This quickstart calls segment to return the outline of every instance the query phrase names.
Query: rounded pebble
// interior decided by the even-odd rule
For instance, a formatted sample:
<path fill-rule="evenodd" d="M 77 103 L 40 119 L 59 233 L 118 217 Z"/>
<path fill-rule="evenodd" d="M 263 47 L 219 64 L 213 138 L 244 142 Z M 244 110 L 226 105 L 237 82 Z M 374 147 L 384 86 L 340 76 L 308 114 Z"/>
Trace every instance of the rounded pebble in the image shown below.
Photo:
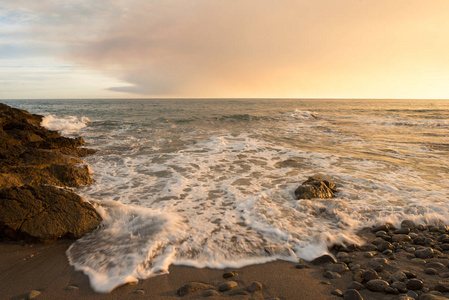
<path fill-rule="evenodd" d="M 248 291 L 251 292 L 261 291 L 263 287 L 262 288 L 262 284 L 256 281 L 252 282 L 251 282 L 248 287 Z"/>
<path fill-rule="evenodd" d="M 346 291 L 345 292 L 343 295 L 343 299 L 348 300 L 363 300 L 363 298 L 357 290 L 353 289 L 350 289 Z"/>
<path fill-rule="evenodd" d="M 41 292 L 37 290 L 33 290 L 28 293 L 28 297 L 26 298 L 30 299 L 33 299 L 37 297 L 41 294 Z"/>
<path fill-rule="evenodd" d="M 422 289 L 423 287 L 423 281 L 419 279 L 413 278 L 415 279 L 410 279 L 406 284 L 406 285 L 408 289 L 413 291 Z"/>
<path fill-rule="evenodd" d="M 229 282 L 222 283 L 218 288 L 218 289 L 220 292 L 224 292 L 232 289 L 238 285 L 237 282 L 233 281 L 227 281 Z"/>
<path fill-rule="evenodd" d="M 341 297 L 343 296 L 343 292 L 341 290 L 337 289 L 334 290 L 333 291 L 332 289 L 331 294 L 336 296 Z"/>
<path fill-rule="evenodd" d="M 205 291 L 204 291 L 202 295 L 202 297 L 209 297 L 218 296 L 221 294 L 215 290 L 210 289 Z"/>

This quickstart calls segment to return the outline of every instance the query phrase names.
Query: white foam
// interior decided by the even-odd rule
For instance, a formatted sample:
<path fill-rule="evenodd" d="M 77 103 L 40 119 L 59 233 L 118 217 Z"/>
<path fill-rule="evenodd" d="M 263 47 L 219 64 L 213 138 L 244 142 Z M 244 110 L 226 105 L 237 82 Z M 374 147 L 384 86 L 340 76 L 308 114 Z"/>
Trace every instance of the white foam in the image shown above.
<path fill-rule="evenodd" d="M 88 122 L 91 122 L 87 117 L 83 117 L 79 118 L 75 116 L 61 117 L 54 115 L 46 115 L 42 121 L 40 125 L 50 130 L 58 131 L 65 135 L 72 134 L 77 131 L 86 127 Z"/>
<path fill-rule="evenodd" d="M 292 118 L 300 120 L 307 119 L 314 119 L 318 118 L 318 114 L 316 112 L 304 111 L 296 109 L 296 110 L 291 113 L 290 116 Z"/>

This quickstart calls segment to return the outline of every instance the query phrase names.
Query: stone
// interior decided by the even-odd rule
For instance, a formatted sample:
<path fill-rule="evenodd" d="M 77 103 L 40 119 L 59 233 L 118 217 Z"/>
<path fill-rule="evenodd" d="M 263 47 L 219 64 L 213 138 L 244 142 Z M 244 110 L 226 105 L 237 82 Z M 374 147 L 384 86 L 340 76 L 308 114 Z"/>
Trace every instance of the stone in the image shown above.
<path fill-rule="evenodd" d="M 17 240 L 25 239 L 30 241 L 49 242 L 63 237 L 72 238 L 79 238 L 96 228 L 101 223 L 101 218 L 91 204 L 85 201 L 71 190 L 63 189 L 51 186 L 23 186 L 17 187 L 7 188 L 0 190 L 0 236 L 6 236 L 12 239 Z"/>
<path fill-rule="evenodd" d="M 365 289 L 365 286 L 359 282 L 355 281 L 351 281 L 347 287 L 347 289 L 350 289 L 361 290 Z"/>
<path fill-rule="evenodd" d="M 256 281 L 250 283 L 247 289 L 249 292 L 253 292 L 260 291 L 263 289 L 262 284 Z"/>
<path fill-rule="evenodd" d="M 27 299 L 33 299 L 37 297 L 41 294 L 41 292 L 37 290 L 33 290 L 29 292 L 27 296 Z"/>
<path fill-rule="evenodd" d="M 346 300 L 363 300 L 363 298 L 357 290 L 353 289 L 348 289 L 350 290 L 345 291 L 343 295 L 343 299 Z"/>
<path fill-rule="evenodd" d="M 325 271 L 327 272 L 324 272 L 323 276 L 330 279 L 336 279 L 341 277 L 341 275 L 339 273 L 330 271 Z"/>
<path fill-rule="evenodd" d="M 423 287 L 423 281 L 419 279 L 413 278 L 415 279 L 411 279 L 407 282 L 406 283 L 407 289 L 415 291 L 417 290 L 421 290 Z"/>
<path fill-rule="evenodd" d="M 366 284 L 367 289 L 374 292 L 384 292 L 387 287 L 389 287 L 389 283 L 387 281 L 379 279 L 375 279 L 368 281 Z"/>
<path fill-rule="evenodd" d="M 389 276 L 389 280 L 393 282 L 399 281 L 401 282 L 406 280 L 407 278 L 407 277 L 404 272 L 400 271 L 397 271 Z"/>
<path fill-rule="evenodd" d="M 295 190 L 296 199 L 311 199 L 318 198 L 323 199 L 335 197 L 334 192 L 336 192 L 335 184 L 332 183 L 326 180 L 324 180 L 318 177 L 309 177 L 304 183 Z"/>
<path fill-rule="evenodd" d="M 348 266 L 344 263 L 334 263 L 336 264 L 332 264 L 326 267 L 326 270 L 339 273 L 341 274 L 342 273 L 349 270 Z"/>
<path fill-rule="evenodd" d="M 416 292 L 412 291 L 409 291 L 406 293 L 407 295 L 408 296 L 416 300 L 417 300 L 419 296 Z"/>
<path fill-rule="evenodd" d="M 353 275 L 352 280 L 357 282 L 361 282 L 360 283 L 364 281 L 363 274 L 365 271 L 362 269 L 358 270 L 356 270 Z"/>
<path fill-rule="evenodd" d="M 403 271 L 406 276 L 408 276 L 406 277 L 410 279 L 412 278 L 416 278 L 417 276 L 415 273 L 408 271 L 405 270 Z"/>
<path fill-rule="evenodd" d="M 384 291 L 385 293 L 390 294 L 399 294 L 399 293 L 398 289 L 394 288 L 390 286 L 391 287 L 386 287 Z"/>
<path fill-rule="evenodd" d="M 66 290 L 71 291 L 79 290 L 79 287 L 74 285 L 71 285 L 67 287 Z"/>
<path fill-rule="evenodd" d="M 449 283 L 437 283 L 434 288 L 434 290 L 444 293 L 449 292 Z"/>
<path fill-rule="evenodd" d="M 438 271 L 436 269 L 432 268 L 426 268 L 424 271 L 425 274 L 430 275 L 434 275 L 438 274 Z"/>
<path fill-rule="evenodd" d="M 346 252 L 338 252 L 336 256 L 337 259 L 344 259 L 349 257 L 349 254 Z"/>
<path fill-rule="evenodd" d="M 377 246 L 379 252 L 382 252 L 388 249 L 393 250 L 394 250 L 394 246 L 389 242 L 388 241 L 384 241 L 382 242 L 378 245 Z"/>
<path fill-rule="evenodd" d="M 327 254 L 326 254 L 319 257 L 318 257 L 311 261 L 311 264 L 316 265 L 321 265 L 329 263 L 336 263 L 337 261 L 331 256 Z"/>
<path fill-rule="evenodd" d="M 207 289 L 209 290 L 204 291 L 202 295 L 202 297 L 211 297 L 218 296 L 221 294 L 217 291 L 212 289 Z"/>
<path fill-rule="evenodd" d="M 184 296 L 191 295 L 196 293 L 206 291 L 204 290 L 214 289 L 214 287 L 208 284 L 206 284 L 198 282 L 192 282 L 187 284 L 186 284 L 177 290 L 177 295 L 182 297 Z"/>
<path fill-rule="evenodd" d="M 411 237 L 409 235 L 405 234 L 395 234 L 394 236 L 393 234 L 391 241 L 394 242 L 409 242 L 411 241 Z"/>
<path fill-rule="evenodd" d="M 395 231 L 394 230 L 394 234 L 409 234 L 411 230 L 410 228 L 406 227 L 404 228 L 399 229 Z"/>
<path fill-rule="evenodd" d="M 420 250 L 416 250 L 415 253 L 414 253 L 417 258 L 425 259 L 428 258 L 433 258 L 434 256 L 434 250 L 432 248 L 428 247 L 425 248 Z"/>
<path fill-rule="evenodd" d="M 308 268 L 310 267 L 306 264 L 298 264 L 294 267 L 297 269 L 303 269 Z"/>
<path fill-rule="evenodd" d="M 406 286 L 406 283 L 405 282 L 401 282 L 398 281 L 391 283 L 390 286 L 396 289 L 400 292 L 402 293 L 406 293 L 408 290 Z"/>
<path fill-rule="evenodd" d="M 378 249 L 376 245 L 372 244 L 366 244 L 362 246 L 361 245 L 361 250 L 364 251 L 377 251 Z"/>
<path fill-rule="evenodd" d="M 378 254 L 377 252 L 373 251 L 369 251 L 364 253 L 364 257 L 369 258 L 371 258 Z"/>
<path fill-rule="evenodd" d="M 343 292 L 341 290 L 337 289 L 334 290 L 333 291 L 332 289 L 331 294 L 339 297 L 343 297 Z"/>
<path fill-rule="evenodd" d="M 408 228 L 413 229 L 417 226 L 416 225 L 413 221 L 409 220 L 403 220 L 401 223 L 401 228 Z"/>
<path fill-rule="evenodd" d="M 237 273 L 233 272 L 227 272 L 223 274 L 222 277 L 226 279 L 229 278 L 239 275 Z"/>
<path fill-rule="evenodd" d="M 232 289 L 239 285 L 238 284 L 238 283 L 234 281 L 228 281 L 224 283 L 223 282 L 220 286 L 219 284 L 218 290 L 221 292 L 224 292 Z"/>
<path fill-rule="evenodd" d="M 441 295 L 436 295 L 431 293 L 423 294 L 419 296 L 418 300 L 446 300 L 449 298 L 444 297 Z"/>
<path fill-rule="evenodd" d="M 134 293 L 132 294 L 141 295 L 145 294 L 145 291 L 142 289 L 138 289 L 132 292 Z"/>

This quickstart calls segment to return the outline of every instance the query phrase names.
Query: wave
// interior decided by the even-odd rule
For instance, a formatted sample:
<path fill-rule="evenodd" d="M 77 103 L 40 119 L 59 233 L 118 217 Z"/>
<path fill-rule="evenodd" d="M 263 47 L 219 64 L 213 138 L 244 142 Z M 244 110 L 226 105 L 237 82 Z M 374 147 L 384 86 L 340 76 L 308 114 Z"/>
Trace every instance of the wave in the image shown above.
<path fill-rule="evenodd" d="M 46 115 L 42 121 L 40 125 L 48 129 L 61 132 L 61 134 L 66 135 L 72 134 L 77 131 L 81 129 L 85 128 L 90 121 L 87 117 L 83 117 L 79 118 L 75 116 L 59 117 L 55 115 Z"/>

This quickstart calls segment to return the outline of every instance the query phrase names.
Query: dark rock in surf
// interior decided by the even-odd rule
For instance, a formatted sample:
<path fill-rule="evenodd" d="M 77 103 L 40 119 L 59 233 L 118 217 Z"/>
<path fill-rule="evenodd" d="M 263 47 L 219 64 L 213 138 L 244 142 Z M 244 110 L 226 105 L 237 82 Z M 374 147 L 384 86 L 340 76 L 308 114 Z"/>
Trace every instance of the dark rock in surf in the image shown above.
<path fill-rule="evenodd" d="M 310 199 L 319 198 L 323 199 L 335 197 L 334 193 L 338 190 L 336 190 L 336 185 L 326 180 L 324 180 L 318 177 L 309 177 L 304 183 L 295 190 L 296 199 Z"/>
<path fill-rule="evenodd" d="M 99 225 L 101 218 L 92 206 L 70 190 L 66 190 L 50 186 L 24 186 L 20 187 L 7 188 L 0 190 L 0 236 L 5 236 L 14 240 L 26 239 L 30 241 L 47 242 L 53 241 L 61 237 L 74 238 L 78 238 L 91 231 Z"/>

